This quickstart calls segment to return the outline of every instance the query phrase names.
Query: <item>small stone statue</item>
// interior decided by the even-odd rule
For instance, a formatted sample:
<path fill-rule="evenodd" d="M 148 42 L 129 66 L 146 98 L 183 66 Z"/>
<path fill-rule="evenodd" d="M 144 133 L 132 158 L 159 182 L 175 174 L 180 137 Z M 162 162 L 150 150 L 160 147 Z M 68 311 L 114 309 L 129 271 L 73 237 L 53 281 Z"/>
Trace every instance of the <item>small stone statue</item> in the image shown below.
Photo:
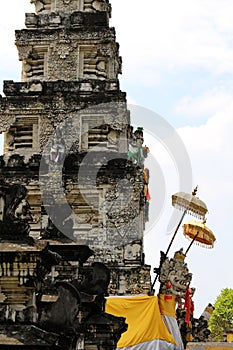
<path fill-rule="evenodd" d="M 55 138 L 52 140 L 52 144 L 50 152 L 50 158 L 51 162 L 59 164 L 62 164 L 64 160 L 65 156 L 65 142 L 62 136 L 62 132 L 60 128 L 57 125 L 55 132 Z"/>
<path fill-rule="evenodd" d="M 2 238 L 6 235 L 13 235 L 14 237 L 18 235 L 28 235 L 30 230 L 28 222 L 32 220 L 32 217 L 30 211 L 30 206 L 26 199 L 27 191 L 26 187 L 20 184 L 7 185 L 1 184 L 0 187 L 0 238 Z"/>
<path fill-rule="evenodd" d="M 46 209 L 49 215 L 46 227 L 42 229 L 41 234 L 42 239 L 48 239 L 66 241 L 72 241 L 74 237 L 73 234 L 73 220 L 70 216 L 72 212 L 69 206 L 65 205 L 55 205 L 54 199 L 50 198 L 51 203 L 46 205 Z"/>

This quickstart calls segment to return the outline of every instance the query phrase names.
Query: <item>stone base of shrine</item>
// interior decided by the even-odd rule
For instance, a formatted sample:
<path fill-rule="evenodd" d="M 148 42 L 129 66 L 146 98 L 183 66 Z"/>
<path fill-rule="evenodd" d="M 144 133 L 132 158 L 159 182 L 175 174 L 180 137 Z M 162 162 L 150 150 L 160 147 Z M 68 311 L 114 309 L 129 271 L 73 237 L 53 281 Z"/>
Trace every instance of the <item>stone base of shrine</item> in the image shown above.
<path fill-rule="evenodd" d="M 233 350 L 233 342 L 199 342 L 201 343 L 195 342 L 189 342 L 186 347 L 186 349 L 204 350 L 211 350 L 216 349 L 227 350 L 230 348 L 232 348 Z"/>

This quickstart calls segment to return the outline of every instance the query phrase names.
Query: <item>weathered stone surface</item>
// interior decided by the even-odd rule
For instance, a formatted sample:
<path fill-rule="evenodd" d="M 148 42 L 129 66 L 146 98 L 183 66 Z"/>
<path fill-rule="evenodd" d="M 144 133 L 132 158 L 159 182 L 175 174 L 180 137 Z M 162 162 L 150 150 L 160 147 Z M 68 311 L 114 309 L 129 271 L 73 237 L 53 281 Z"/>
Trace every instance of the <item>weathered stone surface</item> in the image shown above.
<path fill-rule="evenodd" d="M 0 183 L 0 230 L 1 234 L 0 239 L 4 239 L 7 237 L 11 237 L 19 239 L 29 235 L 30 229 L 28 222 L 32 219 L 30 211 L 30 206 L 26 199 L 27 191 L 26 187 L 20 184 L 14 184 L 10 186 Z M 22 160 L 19 156 L 18 159 L 15 156 L 14 159 L 9 159 L 8 166 L 19 167 L 23 166 Z"/>
<path fill-rule="evenodd" d="M 0 96 L 0 132 L 5 132 L 4 155 L 0 157 L 0 179 L 9 190 L 12 185 L 25 189 L 24 202 L 30 204 L 30 219 L 14 205 L 9 214 L 5 209 L 11 206 L 6 195 L 0 195 L 0 256 L 0 323 L 3 327 L 0 333 L 0 348 L 8 336 L 9 345 L 21 345 L 22 349 L 36 348 L 72 350 L 76 349 L 95 350 L 114 350 L 121 333 L 126 330 L 125 320 L 105 313 L 105 296 L 109 293 L 115 295 L 148 293 L 150 289 L 150 267 L 144 264 L 143 241 L 143 231 L 147 215 L 145 191 L 146 183 L 143 162 L 146 155 L 143 148 L 143 133 L 140 128 L 134 131 L 130 124 L 130 115 L 126 103 L 126 94 L 120 90 L 118 76 L 121 72 L 121 59 L 114 29 L 109 27 L 111 8 L 108 0 L 31 0 L 35 4 L 36 14 L 26 14 L 26 29 L 16 31 L 16 44 L 22 64 L 22 82 L 4 81 L 4 97 Z M 128 158 L 129 145 L 138 149 L 138 159 Z M 14 234 L 16 229 L 30 240 L 16 240 Z M 30 338 L 21 327 L 27 325 L 26 332 L 33 331 Z M 7 225 L 8 214 L 15 219 Z M 8 331 L 5 326 L 11 323 L 11 327 Z"/>
<path fill-rule="evenodd" d="M 111 5 L 110 5 L 108 0 L 31 0 L 31 2 L 35 4 L 35 9 L 37 13 L 41 13 L 58 12 L 68 13 L 76 11 L 82 11 L 90 13 L 94 12 L 103 11 L 107 12 L 110 17 L 111 11 Z"/>

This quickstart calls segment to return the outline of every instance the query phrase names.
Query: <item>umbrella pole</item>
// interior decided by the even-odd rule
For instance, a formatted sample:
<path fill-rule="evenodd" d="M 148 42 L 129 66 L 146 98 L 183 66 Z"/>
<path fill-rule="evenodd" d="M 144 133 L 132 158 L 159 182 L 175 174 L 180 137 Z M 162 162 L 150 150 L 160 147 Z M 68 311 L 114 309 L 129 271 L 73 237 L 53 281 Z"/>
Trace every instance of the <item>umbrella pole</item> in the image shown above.
<path fill-rule="evenodd" d="M 151 292 L 153 292 L 153 288 L 154 288 L 154 286 L 158 278 L 159 275 L 159 273 L 157 273 L 154 280 L 152 286 L 151 286 Z M 160 264 L 161 265 L 161 264 Z M 160 267 L 161 267 L 161 266 Z M 160 268 L 159 268 L 160 269 Z"/>
<path fill-rule="evenodd" d="M 173 242 L 179 229 L 182 222 L 187 212 L 187 209 L 184 210 L 186 211 L 184 211 L 182 216 L 178 224 L 171 240 L 167 249 L 166 254 L 165 252 L 165 257 L 167 256 Z M 152 293 L 155 284 L 158 278 L 159 274 L 159 272 L 157 272 L 157 273 L 154 280 L 152 285 L 151 287 L 151 291 Z M 161 260 L 160 263 L 159 270 L 160 272 L 161 264 Z"/>
<path fill-rule="evenodd" d="M 197 232 L 190 244 L 187 249 L 185 253 L 185 257 L 192 246 L 197 237 L 199 233 L 199 231 L 197 231 Z"/>
<path fill-rule="evenodd" d="M 185 215 L 186 215 L 187 211 L 187 209 L 184 210 L 186 211 L 184 211 L 179 223 L 178 224 L 172 238 L 165 254 L 167 256 L 168 253 L 175 238 L 178 231 L 183 220 Z"/>

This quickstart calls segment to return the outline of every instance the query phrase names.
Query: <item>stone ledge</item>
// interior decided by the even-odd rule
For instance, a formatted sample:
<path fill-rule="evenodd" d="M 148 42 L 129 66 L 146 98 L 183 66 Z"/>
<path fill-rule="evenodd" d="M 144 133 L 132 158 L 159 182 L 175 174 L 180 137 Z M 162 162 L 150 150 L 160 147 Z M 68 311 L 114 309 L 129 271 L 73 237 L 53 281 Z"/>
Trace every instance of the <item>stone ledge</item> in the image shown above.
<path fill-rule="evenodd" d="M 205 349 L 210 350 L 215 349 L 219 349 L 223 350 L 231 348 L 233 349 L 233 341 L 232 343 L 224 342 L 189 342 L 186 347 L 186 349 L 204 350 Z"/>
<path fill-rule="evenodd" d="M 43 28 L 66 27 L 75 27 L 86 28 L 89 30 L 94 27 L 107 28 L 109 23 L 108 16 L 106 12 L 93 13 L 75 12 L 71 14 L 56 13 L 44 14 L 37 15 L 33 13 L 27 13 L 25 23 L 27 28 L 34 29 Z"/>
<path fill-rule="evenodd" d="M 68 94 L 87 93 L 97 93 L 102 92 L 117 93 L 126 95 L 120 91 L 119 86 L 119 80 L 115 79 L 111 80 L 105 80 L 101 81 L 97 79 L 81 79 L 78 81 L 69 81 L 59 80 L 48 82 L 43 82 L 36 80 L 29 82 L 15 82 L 11 80 L 4 80 L 4 92 L 6 96 L 26 96 L 30 95 L 32 96 L 52 94 L 60 92 L 64 94 Z"/>

